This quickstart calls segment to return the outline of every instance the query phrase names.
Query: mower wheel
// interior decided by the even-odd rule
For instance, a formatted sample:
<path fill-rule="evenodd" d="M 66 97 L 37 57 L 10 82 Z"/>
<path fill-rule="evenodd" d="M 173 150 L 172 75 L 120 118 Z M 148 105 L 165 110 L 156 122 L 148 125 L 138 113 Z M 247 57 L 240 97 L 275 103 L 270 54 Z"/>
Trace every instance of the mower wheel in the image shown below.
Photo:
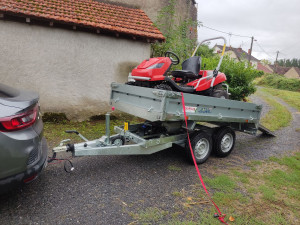
<path fill-rule="evenodd" d="M 161 84 L 154 86 L 154 89 L 160 89 L 165 90 L 172 91 L 172 88 L 167 84 Z"/>
<path fill-rule="evenodd" d="M 220 127 L 214 132 L 213 137 L 213 144 L 214 142 L 213 149 L 214 153 L 219 157 L 225 157 L 229 155 L 233 149 L 234 148 L 236 136 L 234 131 L 231 128 L 227 127 Z"/>
<path fill-rule="evenodd" d="M 229 95 L 228 95 L 227 91 L 223 90 L 217 90 L 219 89 L 215 90 L 214 89 L 212 96 L 213 97 L 225 99 L 229 99 Z"/>
<path fill-rule="evenodd" d="M 205 162 L 209 157 L 212 151 L 212 139 L 210 135 L 202 131 L 199 132 L 194 134 L 191 138 L 191 145 L 193 152 L 194 157 L 197 164 L 201 164 Z M 186 148 L 186 152 L 191 163 L 193 163 L 193 158 L 189 144 L 187 139 Z"/>

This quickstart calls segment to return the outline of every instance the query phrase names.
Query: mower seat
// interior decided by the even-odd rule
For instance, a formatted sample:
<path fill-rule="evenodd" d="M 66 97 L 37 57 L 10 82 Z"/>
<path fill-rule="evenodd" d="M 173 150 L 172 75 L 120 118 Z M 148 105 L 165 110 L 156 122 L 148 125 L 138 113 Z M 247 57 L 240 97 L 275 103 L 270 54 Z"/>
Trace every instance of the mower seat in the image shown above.
<path fill-rule="evenodd" d="M 201 57 L 197 56 L 194 56 L 186 60 L 182 63 L 182 70 L 176 70 L 171 72 L 172 76 L 177 78 L 181 78 L 186 79 L 184 78 L 191 79 L 195 79 L 199 77 L 199 73 L 201 64 Z"/>

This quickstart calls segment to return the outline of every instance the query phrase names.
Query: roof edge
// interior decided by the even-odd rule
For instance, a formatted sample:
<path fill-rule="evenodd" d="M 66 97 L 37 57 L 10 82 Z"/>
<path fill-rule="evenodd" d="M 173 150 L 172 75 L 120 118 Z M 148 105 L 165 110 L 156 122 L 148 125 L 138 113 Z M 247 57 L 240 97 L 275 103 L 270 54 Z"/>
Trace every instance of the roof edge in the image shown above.
<path fill-rule="evenodd" d="M 160 42 L 165 42 L 165 38 L 162 34 L 161 38 L 145 36 L 136 34 L 132 34 L 125 32 L 115 31 L 98 27 L 88 26 L 84 24 L 75 23 L 62 21 L 61 20 L 51 19 L 43 17 L 30 16 L 23 13 L 17 13 L 7 12 L 0 9 L 0 21 L 11 21 L 24 23 L 28 23 L 34 25 L 38 25 L 51 28 L 53 27 L 66 29 L 66 30 L 77 30 L 85 32 L 90 31 L 87 33 L 93 33 L 99 35 L 113 36 L 118 38 L 122 38 L 140 41 L 149 43 Z M 84 28 L 82 29 L 76 29 L 78 28 Z M 76 28 L 74 29 L 74 25 Z M 29 18 L 29 23 L 28 21 Z"/>

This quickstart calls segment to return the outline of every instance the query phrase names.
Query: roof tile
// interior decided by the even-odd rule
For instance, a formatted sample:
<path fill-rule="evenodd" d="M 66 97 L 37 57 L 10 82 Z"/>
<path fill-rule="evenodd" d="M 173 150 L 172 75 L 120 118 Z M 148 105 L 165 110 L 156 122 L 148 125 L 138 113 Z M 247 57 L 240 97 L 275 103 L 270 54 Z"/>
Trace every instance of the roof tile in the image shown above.
<path fill-rule="evenodd" d="M 27 16 L 33 16 L 42 19 L 46 19 L 70 23 L 73 25 L 77 25 L 93 27 L 131 35 L 135 35 L 146 38 L 151 38 L 162 41 L 166 39 L 161 32 L 155 27 L 147 15 L 140 9 L 135 9 L 99 2 L 92 0 L 1 0 L 0 5 L 0 10 L 7 13 L 20 14 Z"/>

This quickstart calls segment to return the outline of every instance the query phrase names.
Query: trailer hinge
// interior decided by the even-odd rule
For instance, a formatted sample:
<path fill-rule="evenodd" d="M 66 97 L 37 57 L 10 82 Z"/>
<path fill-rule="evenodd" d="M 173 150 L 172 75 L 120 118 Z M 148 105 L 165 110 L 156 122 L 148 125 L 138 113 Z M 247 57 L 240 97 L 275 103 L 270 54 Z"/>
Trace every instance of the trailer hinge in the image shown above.
<path fill-rule="evenodd" d="M 257 109 L 261 110 L 263 107 L 262 105 L 257 105 L 256 108 Z"/>
<path fill-rule="evenodd" d="M 112 82 L 111 85 L 112 88 L 118 88 L 120 85 L 118 83 Z"/>
<path fill-rule="evenodd" d="M 165 97 L 165 96 L 169 98 L 177 98 L 181 97 L 180 93 L 171 91 L 163 90 L 156 90 L 152 91 L 153 94 L 159 97 Z"/>
<path fill-rule="evenodd" d="M 159 97 L 164 97 L 166 93 L 166 91 L 160 90 L 156 90 L 152 91 L 153 94 Z"/>

